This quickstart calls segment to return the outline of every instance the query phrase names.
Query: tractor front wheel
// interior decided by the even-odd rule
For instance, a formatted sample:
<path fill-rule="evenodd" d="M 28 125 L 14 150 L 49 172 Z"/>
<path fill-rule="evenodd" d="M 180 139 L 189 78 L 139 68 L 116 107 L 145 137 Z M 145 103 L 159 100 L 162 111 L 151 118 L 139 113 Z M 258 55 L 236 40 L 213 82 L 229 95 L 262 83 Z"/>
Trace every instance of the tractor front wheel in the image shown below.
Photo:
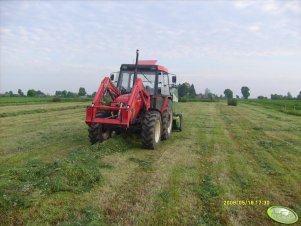
<path fill-rule="evenodd" d="M 150 111 L 145 114 L 142 124 L 142 144 L 144 148 L 151 149 L 157 149 L 159 145 L 161 138 L 162 125 L 160 112 L 154 111 Z"/>
<path fill-rule="evenodd" d="M 162 140 L 166 140 L 170 138 L 172 130 L 173 120 L 172 104 L 171 100 L 169 100 L 167 106 L 166 110 L 163 112 L 162 117 L 162 134 L 161 138 Z"/>
<path fill-rule="evenodd" d="M 91 144 L 95 144 L 97 142 L 102 142 L 107 139 L 110 138 L 111 134 L 112 133 L 108 130 L 104 130 L 101 124 L 95 124 L 91 126 L 89 126 L 89 130 L 88 128 L 90 142 Z"/>

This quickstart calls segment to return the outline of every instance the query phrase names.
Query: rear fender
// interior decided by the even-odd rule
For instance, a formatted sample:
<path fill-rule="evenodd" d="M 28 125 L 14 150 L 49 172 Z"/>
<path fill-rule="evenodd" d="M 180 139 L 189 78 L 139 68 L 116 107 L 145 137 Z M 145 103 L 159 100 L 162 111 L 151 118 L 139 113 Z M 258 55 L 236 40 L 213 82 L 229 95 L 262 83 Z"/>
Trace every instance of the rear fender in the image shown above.
<path fill-rule="evenodd" d="M 172 98 L 168 96 L 167 95 L 164 99 L 162 106 L 160 110 L 161 114 L 162 113 L 166 110 L 167 106 L 168 100 Z"/>

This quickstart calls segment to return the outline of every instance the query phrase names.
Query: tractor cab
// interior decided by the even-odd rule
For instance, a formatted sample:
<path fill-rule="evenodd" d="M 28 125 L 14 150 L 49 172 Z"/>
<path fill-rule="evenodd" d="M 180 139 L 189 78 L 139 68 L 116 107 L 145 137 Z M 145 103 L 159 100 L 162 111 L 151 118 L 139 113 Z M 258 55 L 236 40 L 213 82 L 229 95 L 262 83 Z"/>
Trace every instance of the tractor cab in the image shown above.
<path fill-rule="evenodd" d="M 176 83 L 176 78 L 173 74 L 172 78 L 168 72 L 168 69 L 164 67 L 159 65 L 155 65 L 156 60 L 143 60 L 138 62 L 137 69 L 134 64 L 122 64 L 120 68 L 120 73 L 111 74 L 111 80 L 115 83 L 118 90 L 123 94 L 130 94 L 136 79 L 139 78 L 142 80 L 144 86 L 150 95 L 153 96 L 163 95 L 166 96 L 171 95 L 170 89 L 172 85 Z M 136 77 L 135 76 L 135 70 L 137 70 Z"/>

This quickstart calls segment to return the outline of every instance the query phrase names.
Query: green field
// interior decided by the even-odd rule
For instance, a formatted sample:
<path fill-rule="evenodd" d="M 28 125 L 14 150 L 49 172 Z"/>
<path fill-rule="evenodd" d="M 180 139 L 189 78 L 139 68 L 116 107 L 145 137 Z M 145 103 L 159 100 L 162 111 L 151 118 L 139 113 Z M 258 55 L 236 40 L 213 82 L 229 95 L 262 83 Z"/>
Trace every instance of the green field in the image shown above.
<path fill-rule="evenodd" d="M 54 102 L 54 97 L 0 97 L 0 106 L 15 105 L 20 105 L 31 104 L 29 105 L 35 104 L 46 103 L 50 103 Z M 59 98 L 59 102 L 87 102 L 88 100 L 92 100 L 92 98 L 82 98 L 79 97 L 75 98 Z"/>
<path fill-rule="evenodd" d="M 250 105 L 259 106 L 270 109 L 274 109 L 284 113 L 294 115 L 301 116 L 301 100 L 240 100 L 244 103 L 246 103 Z"/>
<path fill-rule="evenodd" d="M 162 143 L 160 150 L 141 150 L 139 135 L 116 136 L 102 144 L 90 145 L 87 136 L 87 127 L 84 122 L 86 102 L 80 103 L 21 103 L 17 106 L 1 102 L 0 116 L 0 225 L 210 225 L 214 226 L 223 225 L 280 225 L 268 218 L 266 211 L 269 206 L 282 205 L 292 208 L 301 216 L 301 117 L 282 110 L 275 105 L 261 102 L 244 101 L 239 103 L 237 107 L 226 106 L 226 102 L 207 102 L 179 103 L 179 109 L 184 115 L 185 124 L 183 132 L 174 132 L 171 139 Z M 300 110 L 300 102 L 296 102 L 295 110 Z"/>

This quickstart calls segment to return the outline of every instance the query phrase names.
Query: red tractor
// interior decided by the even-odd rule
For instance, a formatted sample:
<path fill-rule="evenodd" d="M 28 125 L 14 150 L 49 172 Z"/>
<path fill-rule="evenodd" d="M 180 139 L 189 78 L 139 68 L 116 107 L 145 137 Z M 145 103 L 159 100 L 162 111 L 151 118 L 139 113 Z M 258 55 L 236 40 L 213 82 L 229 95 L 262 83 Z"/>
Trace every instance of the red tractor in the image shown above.
<path fill-rule="evenodd" d="M 91 105 L 86 108 L 86 122 L 89 127 L 89 138 L 91 143 L 101 142 L 109 138 L 113 132 L 119 134 L 129 129 L 133 129 L 138 130 L 141 134 L 143 147 L 149 149 L 157 149 L 161 139 L 162 140 L 170 139 L 172 128 L 182 130 L 182 114 L 177 114 L 173 113 L 174 102 L 177 102 L 176 76 L 168 73 L 168 69 L 164 66 L 156 65 L 156 60 L 138 61 L 139 53 L 137 49 L 136 56 L 136 64 L 122 64 L 119 72 L 103 79 Z"/>

